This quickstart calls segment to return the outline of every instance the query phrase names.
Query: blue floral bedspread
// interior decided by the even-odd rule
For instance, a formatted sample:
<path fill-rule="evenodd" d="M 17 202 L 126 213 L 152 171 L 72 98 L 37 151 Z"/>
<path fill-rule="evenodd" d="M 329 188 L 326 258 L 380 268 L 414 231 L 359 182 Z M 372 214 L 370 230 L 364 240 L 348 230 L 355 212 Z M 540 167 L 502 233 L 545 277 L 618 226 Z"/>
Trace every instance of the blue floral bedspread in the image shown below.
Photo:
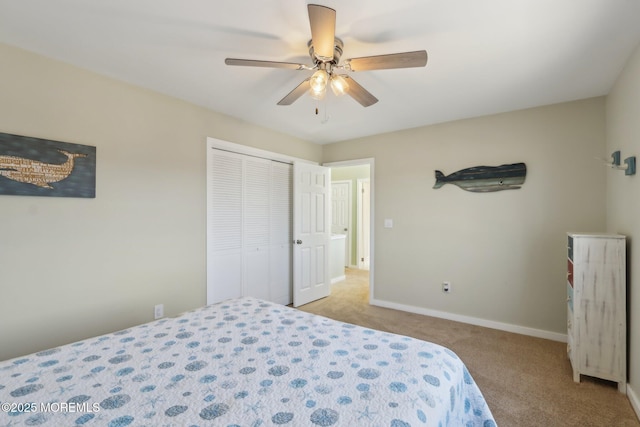
<path fill-rule="evenodd" d="M 490 411 L 481 393 L 462 361 L 451 350 L 435 344 L 340 322 L 253 298 L 241 298 L 201 308 L 175 318 L 166 319 L 0 363 L 0 426 L 129 426 L 378 426 L 393 427 L 416 426 L 496 426 Z"/>

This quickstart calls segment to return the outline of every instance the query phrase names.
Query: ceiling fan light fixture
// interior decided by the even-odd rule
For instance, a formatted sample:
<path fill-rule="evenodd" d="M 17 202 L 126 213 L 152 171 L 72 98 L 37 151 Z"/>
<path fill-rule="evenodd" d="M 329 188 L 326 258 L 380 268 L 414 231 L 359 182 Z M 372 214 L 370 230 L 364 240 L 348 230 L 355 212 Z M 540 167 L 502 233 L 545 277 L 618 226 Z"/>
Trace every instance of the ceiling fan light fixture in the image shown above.
<path fill-rule="evenodd" d="M 225 58 L 226 65 L 274 68 L 308 71 L 314 71 L 313 75 L 304 80 L 276 104 L 281 105 L 290 105 L 307 92 L 316 100 L 324 99 L 329 84 L 336 96 L 347 94 L 364 107 L 368 107 L 378 102 L 377 98 L 370 93 L 348 75 L 349 72 L 360 71 L 422 67 L 426 66 L 428 57 L 426 50 L 396 53 L 347 59 L 340 65 L 344 44 L 335 34 L 336 14 L 335 9 L 315 4 L 307 4 L 311 34 L 311 38 L 308 42 L 307 46 L 312 64 L 308 65 L 298 63 L 232 58 Z M 341 75 L 334 74 L 338 69 L 347 73 Z"/>
<path fill-rule="evenodd" d="M 349 86 L 346 80 L 340 75 L 334 73 L 331 77 L 330 83 L 333 93 L 337 96 L 341 96 L 347 93 Z"/>
<path fill-rule="evenodd" d="M 310 94 L 313 99 L 320 100 L 324 99 L 326 92 L 326 86 L 320 88 L 320 90 L 315 90 L 313 87 L 309 92 Z"/>
<path fill-rule="evenodd" d="M 329 77 L 327 71 L 323 69 L 319 69 L 312 76 L 310 80 L 310 85 L 312 92 L 318 93 L 326 91 L 326 87 L 329 80 Z"/>

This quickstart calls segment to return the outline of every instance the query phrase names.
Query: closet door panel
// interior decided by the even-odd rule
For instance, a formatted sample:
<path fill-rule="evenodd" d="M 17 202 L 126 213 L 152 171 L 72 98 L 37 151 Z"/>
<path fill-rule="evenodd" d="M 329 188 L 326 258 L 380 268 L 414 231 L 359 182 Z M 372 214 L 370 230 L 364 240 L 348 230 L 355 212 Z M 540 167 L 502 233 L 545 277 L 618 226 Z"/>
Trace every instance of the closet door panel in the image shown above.
<path fill-rule="evenodd" d="M 243 184 L 244 190 L 244 207 L 243 212 L 244 234 L 243 245 L 244 285 L 244 295 L 269 300 L 271 299 L 268 280 L 269 276 L 270 208 L 270 179 L 271 161 L 262 159 L 247 157 L 244 161 L 244 180 Z"/>
<path fill-rule="evenodd" d="M 208 157 L 207 237 L 207 303 L 210 304 L 230 298 L 242 296 L 242 216 L 243 205 L 242 194 L 242 156 L 217 150 L 210 150 Z"/>
<path fill-rule="evenodd" d="M 270 268 L 269 285 L 271 293 L 271 300 L 280 304 L 287 305 L 293 302 L 291 265 L 292 253 L 292 165 L 272 161 L 271 170 L 270 227 Z"/>
<path fill-rule="evenodd" d="M 209 268 L 208 281 L 207 304 L 211 304 L 233 298 L 237 298 L 242 296 L 242 284 L 243 280 L 242 273 L 242 255 L 239 250 L 235 253 L 226 253 L 215 254 L 212 258 Z"/>
<path fill-rule="evenodd" d="M 270 274 L 270 285 L 271 301 L 285 305 L 293 303 L 292 286 L 292 275 L 290 266 L 291 264 L 292 251 L 290 246 L 282 245 L 275 247 L 271 247 L 269 252 Z"/>
<path fill-rule="evenodd" d="M 246 249 L 244 255 L 243 261 L 244 265 L 244 284 L 245 288 L 243 294 L 244 295 L 266 300 L 272 300 L 268 283 L 268 276 L 270 257 L 270 252 L 268 248 L 255 248 L 254 250 Z"/>
<path fill-rule="evenodd" d="M 270 239 L 270 175 L 271 161 L 249 157 L 244 160 L 243 182 L 244 194 L 244 207 L 243 211 L 244 233 L 243 245 L 250 250 L 260 247 L 268 248 Z"/>

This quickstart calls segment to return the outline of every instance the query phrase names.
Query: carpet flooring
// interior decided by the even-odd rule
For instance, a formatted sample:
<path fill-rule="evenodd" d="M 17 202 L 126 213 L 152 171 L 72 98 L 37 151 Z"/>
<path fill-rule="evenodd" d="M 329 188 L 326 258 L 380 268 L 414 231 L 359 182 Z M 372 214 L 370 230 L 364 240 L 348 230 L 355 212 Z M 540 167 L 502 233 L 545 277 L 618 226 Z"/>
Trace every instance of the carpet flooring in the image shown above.
<path fill-rule="evenodd" d="M 302 310 L 342 321 L 434 342 L 450 348 L 463 360 L 482 391 L 499 427 L 528 426 L 563 427 L 567 426 L 638 427 L 640 423 L 626 396 L 618 392 L 616 384 L 584 376 L 580 384 L 573 382 L 571 367 L 566 354 L 566 344 L 452 321 L 369 305 L 368 272 L 347 268 L 347 279 L 333 285 L 330 296 L 298 308 Z"/>

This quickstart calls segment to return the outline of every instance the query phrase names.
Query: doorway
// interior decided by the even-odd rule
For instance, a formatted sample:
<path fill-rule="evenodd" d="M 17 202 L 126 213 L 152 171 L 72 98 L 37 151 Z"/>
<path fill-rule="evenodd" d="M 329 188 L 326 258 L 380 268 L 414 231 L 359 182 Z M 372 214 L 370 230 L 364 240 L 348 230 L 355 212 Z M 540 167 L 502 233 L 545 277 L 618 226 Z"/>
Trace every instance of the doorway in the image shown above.
<path fill-rule="evenodd" d="M 332 182 L 351 182 L 352 194 L 350 226 L 347 227 L 351 242 L 349 248 L 344 252 L 350 252 L 348 261 L 345 266 L 351 271 L 356 270 L 361 271 L 363 275 L 368 276 L 369 294 L 369 300 L 373 299 L 374 248 L 373 221 L 374 191 L 374 159 L 358 159 L 354 160 L 327 163 L 323 164 L 331 169 Z"/>

